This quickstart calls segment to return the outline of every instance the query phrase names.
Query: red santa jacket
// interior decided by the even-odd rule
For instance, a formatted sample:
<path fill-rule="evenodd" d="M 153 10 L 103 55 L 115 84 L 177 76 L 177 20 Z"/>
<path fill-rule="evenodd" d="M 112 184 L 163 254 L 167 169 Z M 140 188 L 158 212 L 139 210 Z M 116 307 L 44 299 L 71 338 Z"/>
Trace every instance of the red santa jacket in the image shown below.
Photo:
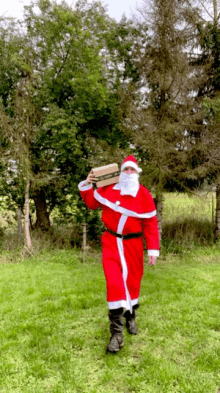
<path fill-rule="evenodd" d="M 121 195 L 120 190 L 114 185 L 105 186 L 94 190 L 92 184 L 85 185 L 85 181 L 79 184 L 79 189 L 82 197 L 88 208 L 93 209 L 102 208 L 102 220 L 106 228 L 118 233 L 125 235 L 129 233 L 143 232 L 143 235 L 145 239 L 148 251 L 148 255 L 159 256 L 159 235 L 155 205 L 152 196 L 147 188 L 146 188 L 140 184 L 140 186 L 136 197 L 128 195 Z"/>

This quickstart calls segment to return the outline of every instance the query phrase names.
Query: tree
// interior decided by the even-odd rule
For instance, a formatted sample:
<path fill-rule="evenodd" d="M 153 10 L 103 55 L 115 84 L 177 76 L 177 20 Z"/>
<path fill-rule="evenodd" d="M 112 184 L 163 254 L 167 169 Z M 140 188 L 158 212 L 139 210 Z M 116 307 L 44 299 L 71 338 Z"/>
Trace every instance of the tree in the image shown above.
<path fill-rule="evenodd" d="M 0 153 L 1 181 L 0 185 L 1 189 L 1 196 L 4 196 L 4 203 L 6 203 L 8 209 L 14 210 L 16 213 L 16 206 L 18 207 L 19 211 L 24 209 L 24 193 L 25 185 L 23 180 L 17 167 L 16 157 L 16 150 L 15 148 L 12 154 L 12 138 L 11 140 L 13 126 L 12 118 L 14 115 L 14 108 L 12 104 L 16 100 L 16 87 L 24 75 L 24 70 L 21 68 L 17 54 L 22 51 L 23 45 L 23 38 L 18 24 L 13 20 L 5 18 L 0 18 L 0 53 L 1 57 L 0 68 L 0 137 Z"/>
<path fill-rule="evenodd" d="M 77 193 L 77 184 L 93 164 L 106 159 L 107 153 L 112 156 L 112 146 L 117 147 L 122 140 L 117 117 L 119 101 L 115 79 L 110 80 L 113 71 L 105 65 L 111 61 L 111 55 L 107 47 L 107 39 L 110 35 L 111 26 L 116 25 L 107 15 L 99 3 L 88 4 L 85 0 L 78 1 L 73 10 L 64 2 L 60 5 L 48 0 L 39 0 L 37 4 L 39 9 L 35 14 L 34 4 L 26 8 L 24 25 L 26 32 L 23 42 L 23 48 L 18 50 L 16 54 L 20 68 L 19 78 L 11 85 L 14 93 L 27 73 L 27 63 L 24 52 L 31 52 L 34 81 L 32 99 L 32 103 L 38 115 L 33 124 L 34 136 L 31 140 L 29 150 L 31 178 L 30 189 L 30 196 L 34 199 L 37 216 L 36 227 L 47 230 L 50 226 L 49 215 L 55 205 L 63 205 L 67 200 L 67 195 Z M 3 104 L 5 113 L 10 109 L 9 116 L 14 117 L 14 98 L 9 96 Z M 101 159 L 96 156 L 101 152 Z"/>
<path fill-rule="evenodd" d="M 130 112 L 126 120 L 128 126 L 132 131 L 132 141 L 137 153 L 141 160 L 146 174 L 144 180 L 147 186 L 155 189 L 160 232 L 162 233 L 162 210 L 163 192 L 168 178 L 177 180 L 185 159 L 184 145 L 185 117 L 189 112 L 191 103 L 190 94 L 192 87 L 190 77 L 190 68 L 188 63 L 186 50 L 188 41 L 189 30 L 184 20 L 186 13 L 185 3 L 174 0 L 154 0 L 150 3 L 145 1 L 145 7 L 142 11 L 142 19 L 138 25 L 142 31 L 144 26 L 147 36 L 134 43 L 134 51 L 138 51 L 139 59 L 136 63 L 139 74 L 138 82 L 129 84 L 132 91 L 132 103 L 129 107 Z"/>
<path fill-rule="evenodd" d="M 25 233 L 25 239 L 24 252 L 31 253 L 32 246 L 31 241 L 29 223 L 29 195 L 31 179 L 31 162 L 30 147 L 35 135 L 34 125 L 36 125 L 37 112 L 35 106 L 33 105 L 34 83 L 33 71 L 31 65 L 31 57 L 29 57 L 29 68 L 27 61 L 26 66 L 26 77 L 22 79 L 16 89 L 14 97 L 13 116 L 8 115 L 3 103 L 0 109 L 0 114 L 2 138 L 7 142 L 7 150 L 6 155 L 10 156 L 10 159 L 13 164 L 14 170 L 14 177 L 24 185 L 24 209 L 25 223 L 24 227 Z"/>
<path fill-rule="evenodd" d="M 26 21 L 29 36 L 33 43 L 36 58 L 35 65 L 36 72 L 39 76 L 36 104 L 41 109 L 42 119 L 35 142 L 32 147 L 33 169 L 37 183 L 41 180 L 43 184 L 40 188 L 36 186 L 35 197 L 36 210 L 43 214 L 47 205 L 50 212 L 56 204 L 64 203 L 67 194 L 76 192 L 76 185 L 94 161 L 94 156 L 100 151 L 100 145 L 116 145 L 121 138 L 119 133 L 115 111 L 118 101 L 117 94 L 113 86 L 109 82 L 109 73 L 105 66 L 105 62 L 107 50 L 106 37 L 111 26 L 111 22 L 98 2 L 90 5 L 85 1 L 81 1 L 76 4 L 73 10 L 64 3 L 59 6 L 52 2 L 46 1 L 38 1 L 40 13 L 34 14 L 32 7 L 27 8 Z M 42 222 L 42 218 L 38 217 L 37 224 Z"/>
<path fill-rule="evenodd" d="M 202 181 L 205 179 L 210 183 L 216 182 L 216 215 L 215 236 L 216 240 L 220 238 L 220 160 L 219 154 L 220 148 L 220 118 L 219 114 L 220 80 L 220 33 L 218 13 L 217 0 L 211 1 L 198 1 L 202 6 L 202 12 L 197 19 L 192 19 L 196 28 L 195 42 L 199 48 L 197 57 L 192 61 L 197 78 L 197 89 L 194 102 L 195 121 L 190 131 L 191 148 L 188 147 L 189 155 L 193 163 L 191 174 Z"/>

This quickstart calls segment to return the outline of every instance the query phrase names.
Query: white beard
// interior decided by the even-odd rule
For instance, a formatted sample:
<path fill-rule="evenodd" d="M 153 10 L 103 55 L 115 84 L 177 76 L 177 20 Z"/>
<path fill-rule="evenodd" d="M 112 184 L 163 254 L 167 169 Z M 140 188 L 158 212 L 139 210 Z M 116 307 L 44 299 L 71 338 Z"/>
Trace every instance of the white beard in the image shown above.
<path fill-rule="evenodd" d="M 135 173 L 133 174 L 129 174 L 122 172 L 119 177 L 119 183 L 121 191 L 121 195 L 129 195 L 135 197 L 136 197 L 137 194 L 139 189 L 139 174 Z"/>

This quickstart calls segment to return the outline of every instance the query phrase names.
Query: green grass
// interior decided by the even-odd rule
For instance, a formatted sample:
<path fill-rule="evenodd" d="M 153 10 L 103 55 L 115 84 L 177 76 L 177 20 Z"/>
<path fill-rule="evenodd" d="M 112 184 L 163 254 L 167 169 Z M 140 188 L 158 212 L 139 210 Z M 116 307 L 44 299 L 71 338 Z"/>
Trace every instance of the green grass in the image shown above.
<path fill-rule="evenodd" d="M 206 220 L 212 221 L 213 208 L 215 211 L 215 203 L 216 205 L 215 196 L 215 192 L 210 192 L 200 191 L 195 193 L 191 195 L 184 193 L 176 193 L 178 192 L 170 193 L 164 193 L 164 210 L 163 217 L 165 222 L 171 222 L 181 220 L 183 219 Z"/>
<path fill-rule="evenodd" d="M 195 249 L 191 252 L 180 256 L 168 255 L 160 258 L 156 266 L 151 268 L 146 263 L 137 318 L 140 333 L 136 336 L 131 336 L 125 331 L 125 345 L 117 355 L 105 353 L 109 338 L 108 312 L 105 297 L 105 281 L 102 269 L 100 254 L 89 254 L 83 264 L 79 252 L 66 250 L 49 252 L 43 256 L 17 263 L 5 263 L 0 265 L 1 272 L 0 279 L 0 344 L 1 352 L 0 375 L 0 393 L 9 393 L 117 393 L 217 393 L 220 383 L 220 294 L 219 290 L 220 274 L 220 251 L 217 245 L 215 247 Z"/>

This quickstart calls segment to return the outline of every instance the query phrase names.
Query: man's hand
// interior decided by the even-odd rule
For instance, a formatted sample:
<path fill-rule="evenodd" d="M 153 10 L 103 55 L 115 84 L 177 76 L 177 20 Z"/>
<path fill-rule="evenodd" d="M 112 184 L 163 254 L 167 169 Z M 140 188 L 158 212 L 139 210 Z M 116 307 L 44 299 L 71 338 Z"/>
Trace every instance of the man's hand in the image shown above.
<path fill-rule="evenodd" d="M 151 266 L 155 265 L 157 257 L 153 256 L 149 256 L 149 266 Z"/>
<path fill-rule="evenodd" d="M 86 184 L 94 183 L 96 179 L 97 178 L 93 175 L 92 170 L 91 171 L 88 175 L 86 180 L 85 183 Z"/>

